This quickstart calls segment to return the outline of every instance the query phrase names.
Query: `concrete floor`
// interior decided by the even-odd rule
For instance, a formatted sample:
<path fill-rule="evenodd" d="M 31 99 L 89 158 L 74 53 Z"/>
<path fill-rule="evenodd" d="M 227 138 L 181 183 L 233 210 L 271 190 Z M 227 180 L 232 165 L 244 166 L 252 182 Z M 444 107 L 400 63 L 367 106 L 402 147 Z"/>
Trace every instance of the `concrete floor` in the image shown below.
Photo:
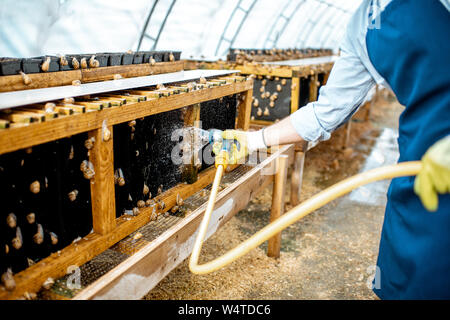
<path fill-rule="evenodd" d="M 281 258 L 277 260 L 266 257 L 266 243 L 224 269 L 208 275 L 198 276 L 190 273 L 186 261 L 168 275 L 161 283 L 146 295 L 145 299 L 376 299 L 369 286 L 374 273 L 389 181 L 382 181 L 361 188 L 325 206 L 283 231 Z M 389 96 L 380 99 L 372 109 L 370 122 L 354 121 L 351 148 L 346 150 L 340 149 L 343 132 L 337 132 L 330 141 L 320 144 L 307 154 L 302 193 L 302 200 L 349 176 L 372 168 L 395 163 L 398 156 L 396 139 L 398 115 L 403 108 Z M 208 261 L 232 248 L 268 223 L 271 194 L 270 186 L 205 243 L 202 260 Z M 289 202 L 285 208 L 290 209 Z"/>

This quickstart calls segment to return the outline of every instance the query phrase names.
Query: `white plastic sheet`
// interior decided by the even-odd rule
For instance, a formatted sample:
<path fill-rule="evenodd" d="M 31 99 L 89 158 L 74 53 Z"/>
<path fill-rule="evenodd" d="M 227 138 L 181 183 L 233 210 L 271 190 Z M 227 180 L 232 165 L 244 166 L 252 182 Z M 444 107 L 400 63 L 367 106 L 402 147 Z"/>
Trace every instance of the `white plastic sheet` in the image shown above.
<path fill-rule="evenodd" d="M 111 52 L 136 50 L 149 13 L 156 1 L 155 9 L 146 29 L 141 45 L 141 50 L 151 50 L 159 33 L 156 49 L 163 50 L 183 50 L 183 57 L 224 57 L 228 47 L 261 48 L 269 45 L 280 48 L 295 47 L 327 47 L 337 50 L 348 20 L 362 0 L 177 0 L 167 17 L 168 12 L 173 0 L 135 0 L 121 1 L 99 0 L 0 0 L 0 56 L 27 57 L 49 54 Z M 160 32 L 164 19 L 166 23 Z M 237 6 L 241 8 L 235 11 Z M 249 8 L 253 9 L 246 13 Z"/>

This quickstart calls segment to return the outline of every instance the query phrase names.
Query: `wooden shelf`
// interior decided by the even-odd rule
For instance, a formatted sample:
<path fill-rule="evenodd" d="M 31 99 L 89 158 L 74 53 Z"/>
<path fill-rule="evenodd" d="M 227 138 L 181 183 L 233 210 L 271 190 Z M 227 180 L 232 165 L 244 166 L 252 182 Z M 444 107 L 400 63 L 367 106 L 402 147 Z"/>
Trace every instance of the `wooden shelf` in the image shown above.
<path fill-rule="evenodd" d="M 237 107 L 238 116 L 236 122 L 235 128 L 248 130 L 250 123 L 250 115 L 253 80 L 246 80 L 242 82 L 228 83 L 220 86 L 183 93 L 143 102 L 125 105 L 82 114 L 78 114 L 55 119 L 47 122 L 33 124 L 23 127 L 0 130 L 0 154 L 14 151 L 71 136 L 83 132 L 88 132 L 89 136 L 97 137 L 95 146 L 90 155 L 90 160 L 93 164 L 96 173 L 91 183 L 91 198 L 96 200 L 92 202 L 92 214 L 94 231 L 82 239 L 49 256 L 21 272 L 14 275 L 16 286 L 15 290 L 10 292 L 0 285 L 0 299 L 19 299 L 27 292 L 36 292 L 49 277 L 56 279 L 65 275 L 68 267 L 82 265 L 110 247 L 117 242 L 149 222 L 153 211 L 153 207 L 142 208 L 137 216 L 123 216 L 116 219 L 113 162 L 113 126 L 122 123 L 152 115 L 186 107 L 191 108 L 197 104 L 236 94 L 241 94 Z M 185 199 L 210 184 L 214 177 L 214 168 L 210 168 L 199 174 L 198 180 L 191 184 L 181 183 L 152 199 L 156 202 L 162 201 L 166 204 L 162 210 L 159 206 L 156 213 L 159 215 L 171 209 L 176 203 L 178 195 Z M 104 141 L 102 129 L 105 125 L 110 130 L 111 136 L 109 140 Z"/>
<path fill-rule="evenodd" d="M 14 151 L 71 136 L 76 134 L 101 128 L 104 122 L 109 126 L 160 113 L 203 102 L 220 98 L 226 96 L 251 90 L 253 86 L 253 81 L 244 81 L 206 89 L 179 94 L 143 102 L 125 105 L 82 114 L 77 114 L 69 116 L 58 118 L 51 121 L 39 123 L 33 123 L 25 127 L 4 129 L 0 131 L 0 154 Z"/>
<path fill-rule="evenodd" d="M 164 277 L 190 255 L 192 250 L 196 233 L 205 212 L 206 203 L 151 242 L 147 244 L 124 261 L 115 268 L 84 289 L 75 296 L 75 300 L 100 299 L 139 299 L 158 284 Z M 211 219 L 207 233 L 207 239 L 213 234 L 239 211 L 245 208 L 250 200 L 268 185 L 274 181 L 278 159 L 283 156 L 288 156 L 289 160 L 293 162 L 294 145 L 287 145 L 281 147 L 272 153 L 263 161 L 218 193 L 214 214 Z"/>

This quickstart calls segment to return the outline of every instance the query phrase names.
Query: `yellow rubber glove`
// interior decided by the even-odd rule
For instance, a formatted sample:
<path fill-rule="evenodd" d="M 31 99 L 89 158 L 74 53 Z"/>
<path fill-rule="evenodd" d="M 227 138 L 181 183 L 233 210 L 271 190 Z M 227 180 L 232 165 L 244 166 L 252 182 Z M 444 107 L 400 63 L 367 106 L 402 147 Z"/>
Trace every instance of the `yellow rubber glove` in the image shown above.
<path fill-rule="evenodd" d="M 414 191 L 420 198 L 424 206 L 427 210 L 433 212 L 438 210 L 438 194 L 450 193 L 450 136 L 447 137 L 440 140 L 431 147 L 422 158 L 422 169 L 416 177 L 414 185 Z"/>
<path fill-rule="evenodd" d="M 232 144 L 232 150 L 230 150 L 230 155 L 228 161 L 229 164 L 237 164 L 243 161 L 243 159 L 249 154 L 248 147 L 248 142 L 247 133 L 243 131 L 233 130 L 227 130 L 222 133 L 223 140 L 227 140 L 234 141 Z"/>
<path fill-rule="evenodd" d="M 266 148 L 263 136 L 263 131 L 248 132 L 236 130 L 227 130 L 222 132 L 222 136 L 223 140 L 233 141 L 229 154 L 225 155 L 225 151 L 221 150 L 222 146 L 222 143 L 214 144 L 213 151 L 216 155 L 216 167 L 220 164 L 224 165 L 229 164 L 239 164 L 243 163 L 246 156 L 256 150 Z"/>

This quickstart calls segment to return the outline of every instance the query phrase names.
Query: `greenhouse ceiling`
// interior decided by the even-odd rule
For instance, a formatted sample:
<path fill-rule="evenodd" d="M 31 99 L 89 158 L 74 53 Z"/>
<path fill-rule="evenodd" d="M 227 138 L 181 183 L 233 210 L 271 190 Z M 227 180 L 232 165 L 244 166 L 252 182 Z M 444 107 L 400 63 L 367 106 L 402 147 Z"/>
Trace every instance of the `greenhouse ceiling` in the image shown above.
<path fill-rule="evenodd" d="M 121 1 L 98 0 L 0 0 L 0 56 L 27 57 L 48 54 L 106 52 L 134 50 L 183 50 L 183 58 L 196 57 L 216 58 L 225 56 L 229 48 L 298 48 L 309 47 L 338 49 L 340 40 L 344 33 L 347 22 L 362 0 L 224 0 L 137 0 Z"/>

